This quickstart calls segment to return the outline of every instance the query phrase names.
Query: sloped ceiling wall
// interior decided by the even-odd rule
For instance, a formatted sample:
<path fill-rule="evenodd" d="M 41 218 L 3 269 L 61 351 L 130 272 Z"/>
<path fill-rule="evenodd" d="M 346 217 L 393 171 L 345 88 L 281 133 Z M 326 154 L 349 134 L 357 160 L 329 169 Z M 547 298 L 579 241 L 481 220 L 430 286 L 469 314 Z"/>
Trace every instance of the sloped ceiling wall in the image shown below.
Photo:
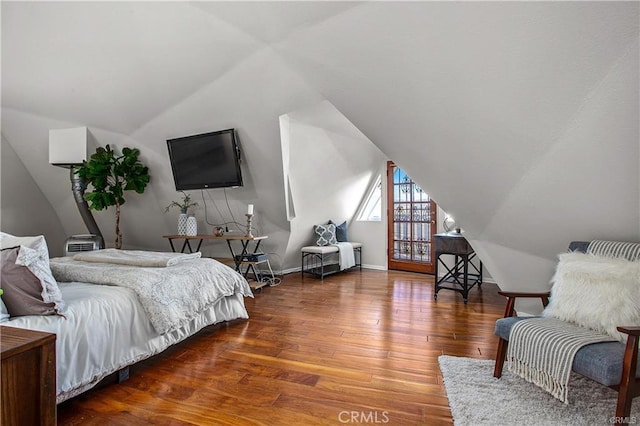
<path fill-rule="evenodd" d="M 328 219 L 339 225 L 347 220 L 348 226 L 352 228 L 354 216 L 367 190 L 376 179 L 380 165 L 385 164 L 386 158 L 384 154 L 327 101 L 311 107 L 299 110 L 286 115 L 288 122 L 288 166 L 284 169 L 290 183 L 291 201 L 295 210 L 295 216 L 291 220 L 291 231 L 284 261 L 287 264 L 297 264 L 300 260 L 300 248 L 309 245 L 315 245 L 314 225 L 327 223 Z M 375 257 L 367 251 L 363 251 L 363 264 L 370 264 Z M 371 250 L 384 253 L 384 246 Z M 367 241 L 351 239 L 366 245 Z"/>
<path fill-rule="evenodd" d="M 459 221 L 502 288 L 546 288 L 556 256 L 573 239 L 609 238 L 640 239 L 640 164 L 638 118 L 638 2 L 427 2 L 97 3 L 2 3 L 2 83 L 3 133 L 55 209 L 68 234 L 73 227 L 55 195 L 67 191 L 65 183 L 57 182 L 39 152 L 46 146 L 46 130 L 55 122 L 90 126 L 99 143 L 116 140 L 140 146 L 159 178 L 143 199 L 132 203 L 132 215 L 150 219 L 140 232 L 131 228 L 130 242 L 139 247 L 155 248 L 163 243 L 158 236 L 171 229 L 173 220 L 158 213 L 173 197 L 164 143 L 166 138 L 227 127 L 238 127 L 248 160 L 251 185 L 232 195 L 238 212 L 250 201 L 262 210 L 263 232 L 275 234 L 272 243 L 286 245 L 288 234 L 277 117 L 327 99 L 389 157 L 399 164 Z"/>
<path fill-rule="evenodd" d="M 329 98 L 338 109 L 429 192 L 439 204 L 456 218 L 502 288 L 547 288 L 557 253 L 565 250 L 570 240 L 600 238 L 631 240 L 639 239 L 638 182 L 639 135 L 638 130 L 638 3 L 508 3 L 413 2 L 409 4 L 369 3 L 322 23 L 282 47 L 284 57 Z"/>
<path fill-rule="evenodd" d="M 55 256 L 62 256 L 62 241 L 65 237 L 54 210 L 43 195 L 32 177 L 17 156 L 10 145 L 2 138 L 0 168 L 2 175 L 0 186 L 3 199 L 8 201 L 2 204 L 2 209 L 0 213 L 0 222 L 2 226 L 2 231 L 14 235 L 44 235 L 50 245 L 49 249 L 51 254 Z M 25 211 L 30 213 L 25 218 Z M 18 204 L 16 200 L 24 200 Z M 15 184 L 20 181 L 20 185 Z"/>

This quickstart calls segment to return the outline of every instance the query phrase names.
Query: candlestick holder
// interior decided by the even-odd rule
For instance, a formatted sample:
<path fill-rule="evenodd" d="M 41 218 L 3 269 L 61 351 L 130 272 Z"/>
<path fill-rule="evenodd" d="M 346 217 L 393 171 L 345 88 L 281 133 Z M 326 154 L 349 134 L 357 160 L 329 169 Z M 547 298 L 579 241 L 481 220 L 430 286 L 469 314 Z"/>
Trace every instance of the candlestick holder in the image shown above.
<path fill-rule="evenodd" d="M 252 231 L 252 220 L 253 214 L 245 214 L 245 215 L 247 218 L 247 224 L 246 228 L 247 228 L 246 232 L 245 237 L 252 238 L 253 238 Z"/>

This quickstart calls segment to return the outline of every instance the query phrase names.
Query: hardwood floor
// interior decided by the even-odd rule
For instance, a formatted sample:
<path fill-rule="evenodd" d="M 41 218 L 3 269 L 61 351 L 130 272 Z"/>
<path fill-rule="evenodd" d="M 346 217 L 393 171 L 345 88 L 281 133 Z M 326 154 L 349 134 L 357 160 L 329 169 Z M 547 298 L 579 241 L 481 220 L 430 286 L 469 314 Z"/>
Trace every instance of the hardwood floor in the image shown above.
<path fill-rule="evenodd" d="M 505 303 L 496 285 L 486 284 L 471 291 L 468 304 L 464 305 L 460 294 L 442 289 L 436 303 L 433 299 L 433 277 L 426 275 L 392 271 L 356 270 L 327 277 L 324 281 L 308 276 L 301 280 L 299 274 L 286 275 L 280 286 L 265 289 L 254 298 L 246 300 L 251 319 L 209 327 L 186 341 L 131 368 L 131 379 L 120 384 L 107 384 L 57 406 L 59 425 L 136 425 L 140 424 L 263 425 L 368 424 L 408 425 L 413 424 L 451 424 L 452 420 L 437 361 L 438 355 L 445 354 L 490 359 L 494 358 L 497 341 L 493 334 L 494 321 L 502 315 Z"/>

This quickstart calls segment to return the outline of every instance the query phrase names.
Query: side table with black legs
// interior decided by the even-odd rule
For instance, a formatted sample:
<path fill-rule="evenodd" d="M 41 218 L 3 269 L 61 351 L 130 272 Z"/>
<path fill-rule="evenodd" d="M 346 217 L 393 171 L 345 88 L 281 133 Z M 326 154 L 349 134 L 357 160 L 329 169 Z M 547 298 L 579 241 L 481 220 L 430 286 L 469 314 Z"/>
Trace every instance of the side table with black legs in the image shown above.
<path fill-rule="evenodd" d="M 433 237 L 435 248 L 435 280 L 434 299 L 437 300 L 438 292 L 443 289 L 452 290 L 461 293 L 463 297 L 464 304 L 467 304 L 469 291 L 475 286 L 481 287 L 483 278 L 483 266 L 472 247 L 464 237 L 459 233 L 453 232 L 448 233 L 434 234 Z M 441 258 L 444 255 L 450 255 L 454 256 L 453 262 L 454 266 L 450 268 Z M 447 272 L 440 278 L 438 272 L 439 266 L 443 266 Z"/>
<path fill-rule="evenodd" d="M 242 235 L 226 234 L 221 236 L 211 235 L 197 235 L 193 236 L 181 235 L 166 235 L 162 237 L 168 239 L 173 252 L 177 252 L 173 242 L 175 240 L 184 240 L 181 247 L 180 252 L 185 253 L 187 249 L 189 253 L 200 251 L 201 246 L 204 240 L 221 241 L 226 241 L 236 271 L 247 277 L 250 271 L 253 273 L 257 283 L 250 287 L 254 290 L 259 290 L 268 284 L 261 280 L 261 275 L 255 266 L 268 261 L 267 255 L 259 251 L 260 245 L 262 241 L 268 238 L 268 236 L 250 236 Z M 234 249 L 232 242 L 239 241 L 241 249 L 239 253 Z M 197 243 L 195 250 L 192 249 L 191 242 Z"/>

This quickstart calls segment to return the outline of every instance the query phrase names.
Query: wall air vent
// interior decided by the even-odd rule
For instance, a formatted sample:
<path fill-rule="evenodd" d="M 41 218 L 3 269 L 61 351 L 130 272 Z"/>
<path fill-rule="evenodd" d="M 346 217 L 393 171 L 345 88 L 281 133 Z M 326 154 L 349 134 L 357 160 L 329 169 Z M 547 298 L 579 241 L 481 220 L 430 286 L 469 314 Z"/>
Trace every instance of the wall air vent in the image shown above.
<path fill-rule="evenodd" d="M 74 254 L 81 252 L 99 250 L 102 243 L 102 237 L 92 234 L 84 234 L 82 235 L 75 235 L 68 238 L 65 243 L 65 256 L 71 256 Z"/>

